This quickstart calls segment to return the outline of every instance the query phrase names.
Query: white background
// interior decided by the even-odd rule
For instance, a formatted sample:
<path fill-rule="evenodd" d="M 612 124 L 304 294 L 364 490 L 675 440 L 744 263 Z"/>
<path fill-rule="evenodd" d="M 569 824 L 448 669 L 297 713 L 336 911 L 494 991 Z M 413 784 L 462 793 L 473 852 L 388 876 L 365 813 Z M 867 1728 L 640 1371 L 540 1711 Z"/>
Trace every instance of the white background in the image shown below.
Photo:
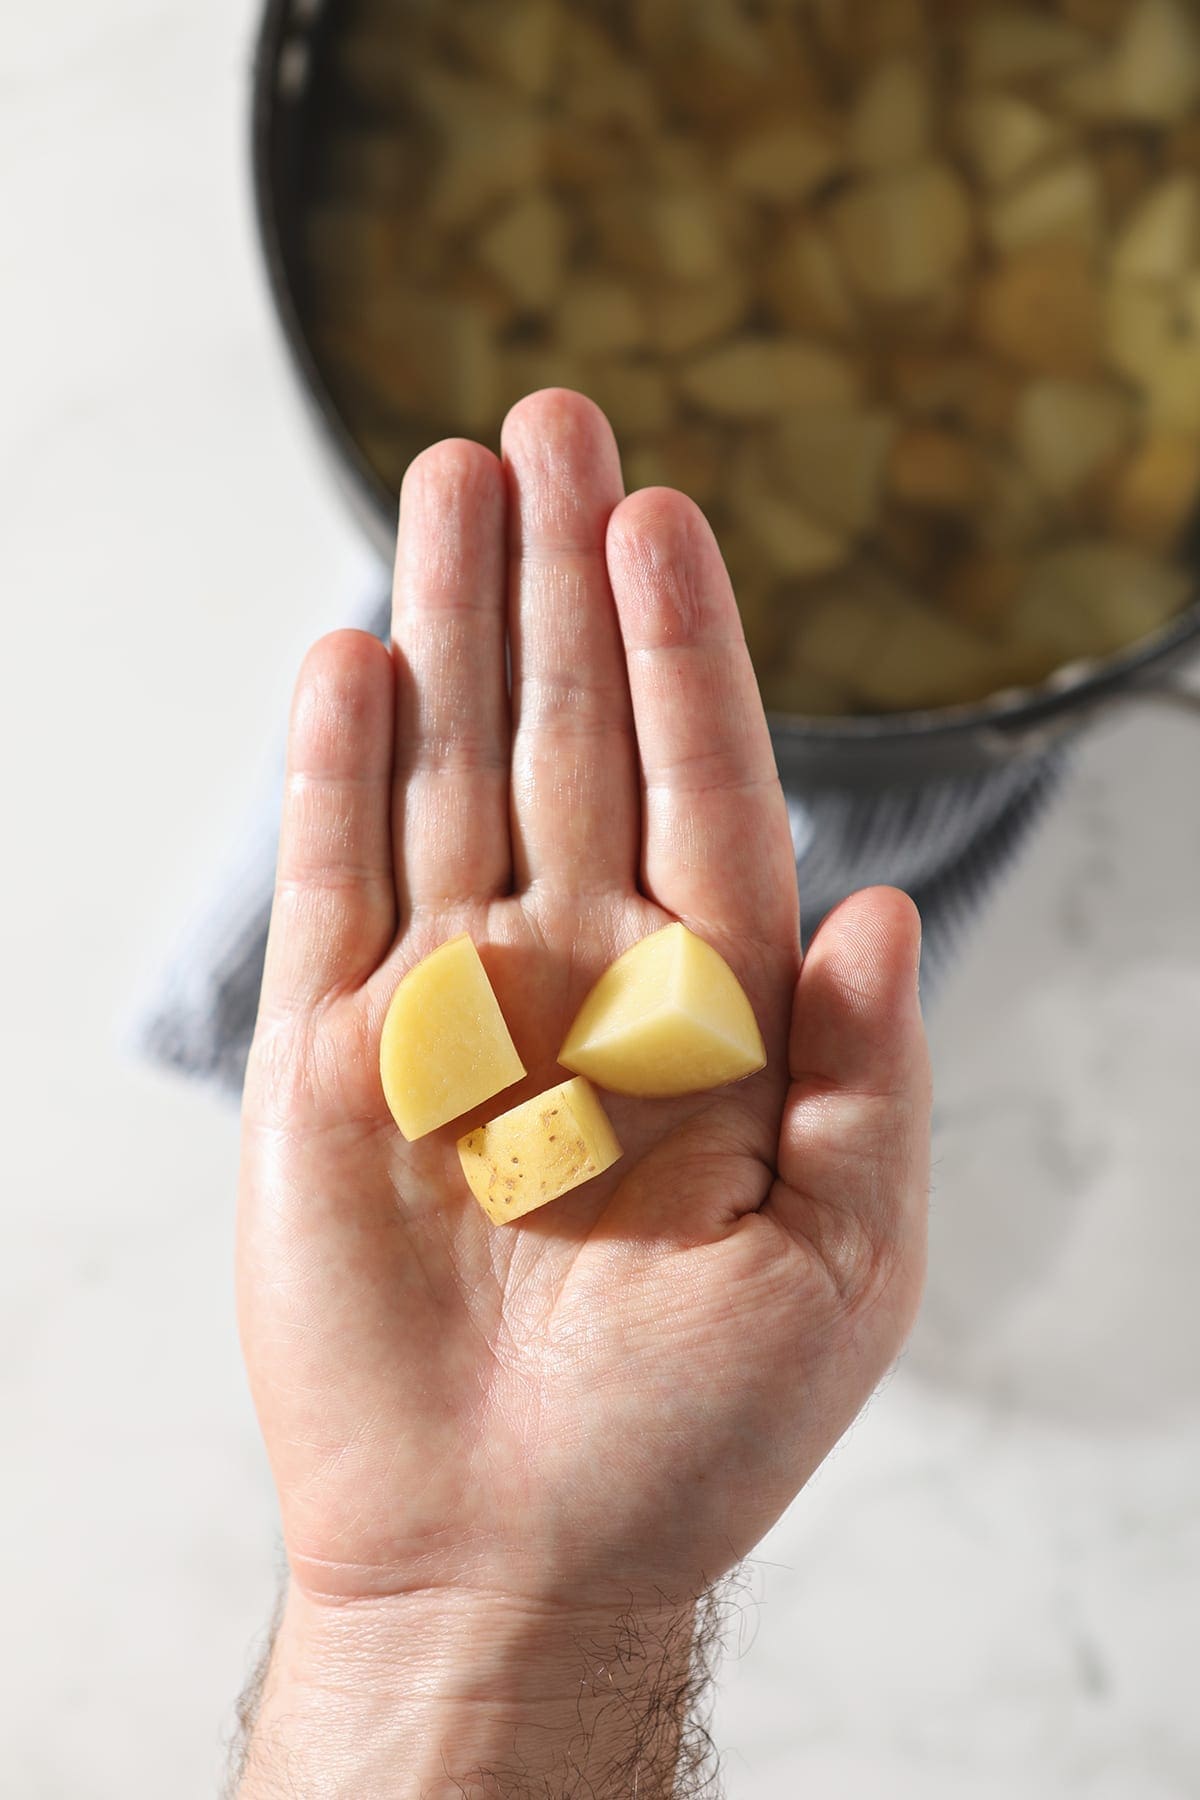
<path fill-rule="evenodd" d="M 121 1056 L 117 1028 L 218 856 L 267 760 L 302 646 L 359 598 L 363 557 L 310 438 L 265 299 L 250 214 L 245 145 L 254 9 L 244 0 L 44 0 L 6 10 L 0 58 L 0 591 L 4 622 L 2 984 L 4 1156 L 0 1306 L 3 1396 L 3 1790 L 15 1800 L 198 1800 L 213 1793 L 238 1687 L 275 1588 L 274 1508 L 235 1347 L 229 1270 L 237 1123 L 220 1101 Z M 1086 744 L 1067 795 L 972 942 L 933 1019 L 941 1089 L 930 1296 L 904 1364 L 761 1551 L 745 1625 L 754 1642 L 724 1674 L 716 1722 L 731 1800 L 1186 1800 L 1200 1792 L 1196 1622 L 1200 1614 L 1200 1157 L 1200 724 L 1146 710 L 1107 725 Z"/>

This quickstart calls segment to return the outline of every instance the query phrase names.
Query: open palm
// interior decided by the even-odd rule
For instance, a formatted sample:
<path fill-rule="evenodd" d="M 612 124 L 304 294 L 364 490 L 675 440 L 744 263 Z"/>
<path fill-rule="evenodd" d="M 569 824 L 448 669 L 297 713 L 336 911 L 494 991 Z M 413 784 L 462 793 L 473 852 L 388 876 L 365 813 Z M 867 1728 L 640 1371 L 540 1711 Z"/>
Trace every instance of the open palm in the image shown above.
<path fill-rule="evenodd" d="M 919 929 L 911 903 L 888 888 L 855 896 L 825 921 L 801 969 L 795 876 L 787 814 L 733 597 L 714 540 L 694 505 L 666 489 L 622 497 L 618 453 L 605 419 L 581 397 L 557 390 L 525 400 L 506 421 L 502 462 L 477 444 L 441 443 L 412 465 L 402 500 L 392 655 L 365 633 L 337 632 L 310 652 L 296 692 L 276 904 L 245 1102 L 238 1297 L 246 1357 L 278 1488 L 292 1579 L 311 1597 L 343 1599 L 424 1589 L 568 1594 L 584 1605 L 626 1592 L 699 1592 L 751 1549 L 841 1434 L 900 1348 L 920 1293 L 928 1160 L 929 1075 L 915 984 Z M 751 995 L 769 1053 L 765 1070 L 735 1087 L 675 1102 L 605 1099 L 625 1155 L 610 1173 L 513 1226 L 491 1226 L 465 1187 L 453 1144 L 461 1130 L 563 1078 L 553 1059 L 583 994 L 616 953 L 674 917 L 718 947 Z M 478 945 L 530 1077 L 490 1106 L 412 1146 L 400 1139 L 383 1101 L 376 1059 L 382 1019 L 401 974 L 429 950 L 464 929 Z"/>

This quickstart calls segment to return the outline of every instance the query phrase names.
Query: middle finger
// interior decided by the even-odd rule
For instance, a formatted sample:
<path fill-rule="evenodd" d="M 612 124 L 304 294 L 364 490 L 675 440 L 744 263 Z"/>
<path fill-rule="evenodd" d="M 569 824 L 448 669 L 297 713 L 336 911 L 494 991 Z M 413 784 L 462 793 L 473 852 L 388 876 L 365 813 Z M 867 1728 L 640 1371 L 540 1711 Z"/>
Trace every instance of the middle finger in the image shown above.
<path fill-rule="evenodd" d="M 510 493 L 510 624 L 513 723 L 511 793 L 514 862 L 517 887 L 540 885 L 581 894 L 630 887 L 635 882 L 640 825 L 635 742 L 624 654 L 605 561 L 606 523 L 623 494 L 618 450 L 608 422 L 593 403 L 567 390 L 547 390 L 518 403 L 506 420 L 501 440 Z"/>

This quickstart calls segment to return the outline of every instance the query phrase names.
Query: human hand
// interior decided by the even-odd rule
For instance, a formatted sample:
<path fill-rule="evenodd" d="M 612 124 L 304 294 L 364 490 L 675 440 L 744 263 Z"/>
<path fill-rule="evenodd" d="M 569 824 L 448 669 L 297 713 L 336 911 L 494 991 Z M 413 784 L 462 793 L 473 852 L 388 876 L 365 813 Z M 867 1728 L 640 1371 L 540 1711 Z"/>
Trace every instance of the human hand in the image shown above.
<path fill-rule="evenodd" d="M 250 1379 L 279 1494 L 291 1589 L 242 1792 L 263 1795 L 282 1730 L 290 1765 L 328 1755 L 336 1718 L 372 1756 L 312 1785 L 323 1794 L 407 1793 L 464 1793 L 461 1778 L 501 1756 L 489 1719 L 504 1706 L 506 1756 L 549 1785 L 580 1720 L 595 1770 L 617 1763 L 622 1722 L 582 1716 L 580 1652 L 620 1616 L 667 1647 L 662 1659 L 686 1674 L 696 1599 L 750 1551 L 835 1443 L 899 1351 L 919 1302 L 928 1168 L 929 1071 L 917 996 L 918 920 L 908 899 L 886 888 L 854 896 L 825 920 L 802 966 L 790 826 L 735 605 L 713 536 L 692 503 L 664 489 L 622 497 L 617 449 L 603 416 L 581 397 L 554 390 L 523 401 L 505 423 L 502 462 L 480 446 L 452 440 L 421 455 L 404 482 L 396 576 L 393 656 L 365 633 L 337 632 L 309 652 L 294 702 L 278 881 L 260 1013 L 246 1084 L 238 1253 L 239 1314 Z M 553 1057 L 585 991 L 620 950 L 679 917 L 727 958 L 753 1001 L 769 1054 L 765 1070 L 737 1086 L 668 1103 L 604 1098 L 625 1154 L 611 1172 L 512 1226 L 493 1227 L 465 1188 L 453 1142 L 467 1126 L 559 1080 Z M 403 970 L 461 930 L 478 944 L 530 1078 L 465 1121 L 410 1146 L 395 1132 L 378 1080 L 383 1015 Z M 672 1722 L 660 1720 L 638 1793 L 671 1793 Z"/>

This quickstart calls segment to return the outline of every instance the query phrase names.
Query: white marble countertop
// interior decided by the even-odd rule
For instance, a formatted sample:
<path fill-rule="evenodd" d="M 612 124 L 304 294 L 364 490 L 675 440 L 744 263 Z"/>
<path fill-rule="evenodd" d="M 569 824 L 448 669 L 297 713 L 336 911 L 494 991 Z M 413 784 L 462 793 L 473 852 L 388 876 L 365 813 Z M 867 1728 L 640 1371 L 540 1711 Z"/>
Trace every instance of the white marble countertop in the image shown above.
<path fill-rule="evenodd" d="M 229 1265 L 236 1122 L 215 1099 L 132 1064 L 115 1050 L 116 1024 L 222 844 L 282 710 L 301 649 L 353 595 L 363 564 L 291 389 L 257 265 L 243 152 L 254 9 L 247 0 L 54 0 L 12 11 L 0 57 L 0 201 L 6 226 L 0 283 L 0 561 L 9 679 L 0 721 L 7 792 L 3 1037 L 8 1152 L 0 1274 L 6 1462 L 5 1793 L 24 1800 L 200 1800 L 213 1792 L 236 1692 L 274 1589 L 274 1510 L 233 1336 Z M 1200 1790 L 1196 1623 L 1200 1615 L 1200 1216 L 1196 1120 L 1200 1083 L 1200 725 L 1141 709 L 1095 733 L 1050 820 L 971 943 L 933 1021 L 941 1090 L 931 1275 L 925 1315 L 902 1366 L 756 1558 L 746 1651 L 725 1670 L 716 1717 L 731 1800 L 1193 1800 Z"/>

